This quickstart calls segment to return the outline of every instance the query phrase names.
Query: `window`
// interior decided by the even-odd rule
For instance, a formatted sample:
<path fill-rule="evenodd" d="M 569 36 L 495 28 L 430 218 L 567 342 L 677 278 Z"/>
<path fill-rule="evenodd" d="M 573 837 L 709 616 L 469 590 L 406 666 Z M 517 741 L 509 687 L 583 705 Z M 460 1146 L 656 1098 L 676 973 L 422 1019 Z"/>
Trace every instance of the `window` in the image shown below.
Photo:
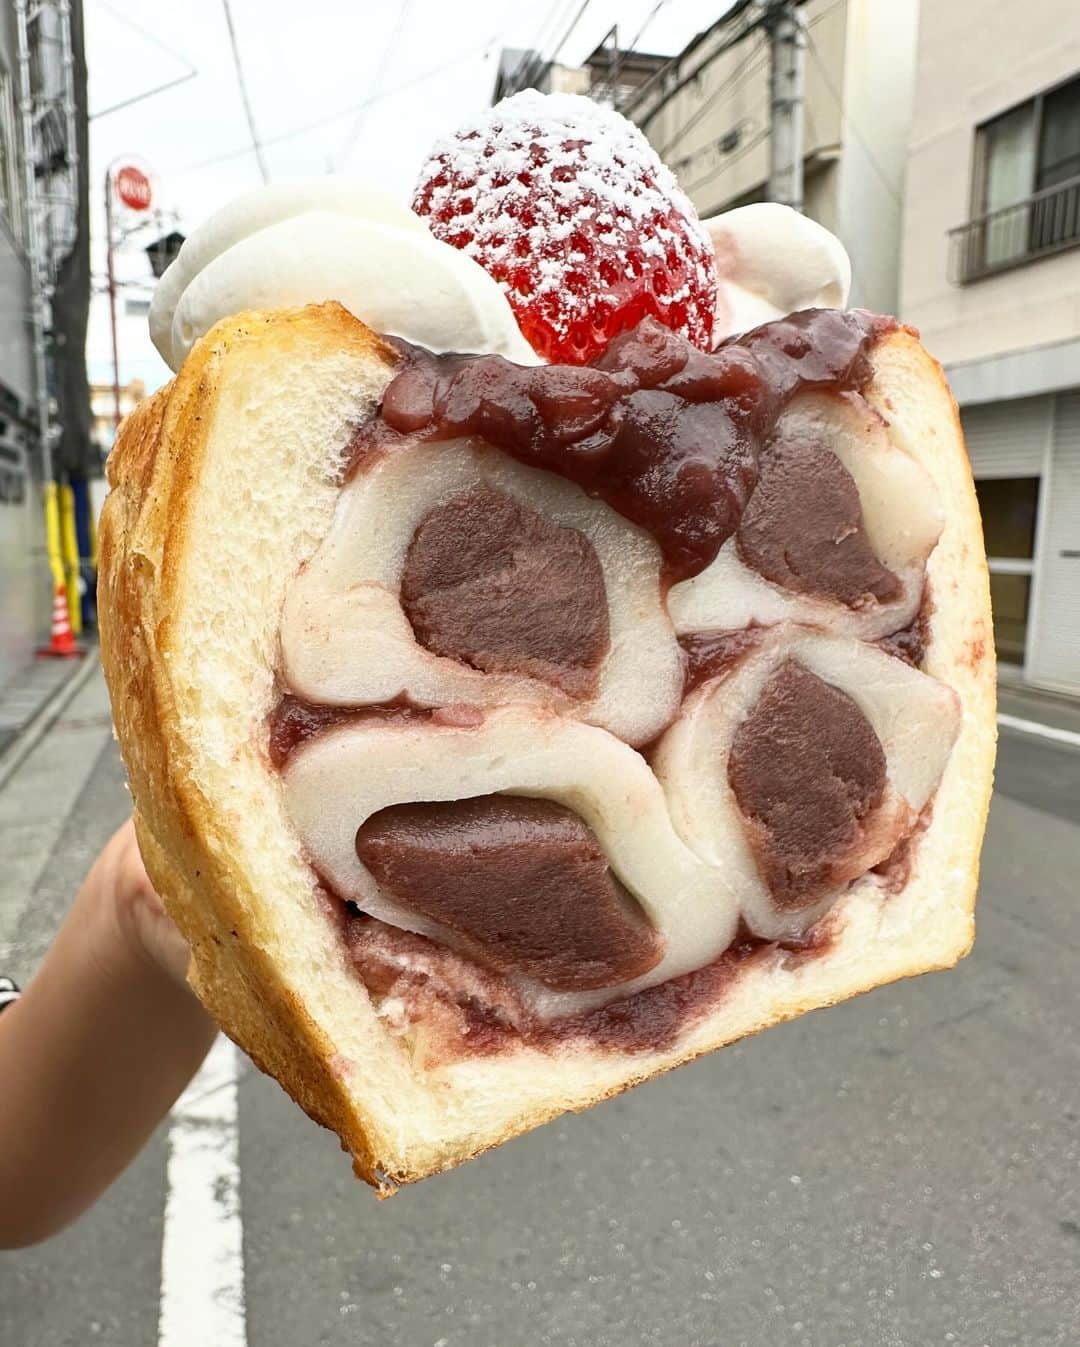
<path fill-rule="evenodd" d="M 18 124 L 15 114 L 15 106 L 10 75 L 0 64 L 0 215 L 18 240 L 22 239 L 21 189 L 18 144 Z"/>
<path fill-rule="evenodd" d="M 977 128 L 971 223 L 951 232 L 953 247 L 953 280 L 968 281 L 1080 243 L 1080 76 L 1074 78 L 1005 112 Z"/>
<path fill-rule="evenodd" d="M 1042 101 L 1042 119 L 1036 175 L 1036 188 L 1041 189 L 1057 185 L 1080 175 L 1080 77 L 1046 95 Z"/>
<path fill-rule="evenodd" d="M 1026 217 L 1004 209 L 1026 199 L 1031 193 L 1035 174 L 1034 105 L 1030 103 L 1003 115 L 982 129 L 980 149 L 983 169 L 982 200 L 976 213 L 989 215 L 984 247 L 986 266 L 998 266 L 1027 253 Z"/>
<path fill-rule="evenodd" d="M 995 645 L 998 658 L 1004 663 L 1023 666 L 1025 650 L 1034 560 L 1039 484 L 1039 477 L 976 480 L 976 489 L 982 520 L 989 569 Z"/>
<path fill-rule="evenodd" d="M 1041 194 L 1033 204 L 1032 233 L 1033 248 L 1042 250 L 1080 240 L 1080 77 L 1046 95 L 1042 100 L 1035 178 L 1036 191 Z"/>

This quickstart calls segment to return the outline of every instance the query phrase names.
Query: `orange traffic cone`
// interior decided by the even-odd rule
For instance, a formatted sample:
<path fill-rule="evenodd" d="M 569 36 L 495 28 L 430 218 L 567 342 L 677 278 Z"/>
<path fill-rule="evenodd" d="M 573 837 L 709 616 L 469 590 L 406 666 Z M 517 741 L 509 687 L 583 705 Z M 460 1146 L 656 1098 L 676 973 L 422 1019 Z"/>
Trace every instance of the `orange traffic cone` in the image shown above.
<path fill-rule="evenodd" d="M 83 655 L 84 651 L 76 644 L 71 626 L 65 586 L 57 583 L 54 591 L 50 643 L 38 651 L 39 656 L 61 658 L 75 658 Z"/>

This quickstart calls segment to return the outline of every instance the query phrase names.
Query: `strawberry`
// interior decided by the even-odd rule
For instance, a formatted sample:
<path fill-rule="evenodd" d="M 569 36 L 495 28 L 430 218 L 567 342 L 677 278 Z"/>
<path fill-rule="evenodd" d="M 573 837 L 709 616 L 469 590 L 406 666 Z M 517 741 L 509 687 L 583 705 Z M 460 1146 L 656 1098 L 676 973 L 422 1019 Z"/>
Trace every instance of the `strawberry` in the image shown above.
<path fill-rule="evenodd" d="M 693 207 L 639 130 L 617 113 L 577 95 L 542 95 L 531 89 L 503 101 L 435 147 L 421 172 L 412 203 L 437 238 L 468 253 L 501 284 L 526 339 L 541 357 L 551 362 L 585 364 L 602 352 L 613 337 L 650 315 L 703 349 L 710 349 L 717 289 L 713 247 Z"/>

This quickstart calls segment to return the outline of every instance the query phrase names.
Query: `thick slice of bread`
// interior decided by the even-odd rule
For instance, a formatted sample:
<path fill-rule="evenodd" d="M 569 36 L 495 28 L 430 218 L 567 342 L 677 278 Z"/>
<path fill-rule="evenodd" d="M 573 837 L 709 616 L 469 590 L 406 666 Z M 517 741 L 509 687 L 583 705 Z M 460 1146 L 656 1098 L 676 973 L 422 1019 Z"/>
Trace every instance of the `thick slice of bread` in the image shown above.
<path fill-rule="evenodd" d="M 870 880 L 855 884 L 833 908 L 829 948 L 807 960 L 767 946 L 742 968 L 710 1011 L 663 1048 L 623 1053 L 581 1040 L 548 1050 L 525 1046 L 425 1065 L 389 1027 L 351 964 L 285 811 L 281 779 L 268 760 L 266 718 L 276 696 L 279 626 L 287 587 L 329 529 L 339 492 L 341 463 L 355 426 L 374 408 L 395 366 L 392 350 L 337 304 L 242 315 L 220 322 L 192 351 L 178 377 L 127 419 L 109 462 L 112 489 L 102 518 L 100 570 L 102 649 L 122 751 L 130 774 L 139 839 L 150 875 L 193 948 L 192 985 L 227 1033 L 315 1119 L 337 1132 L 359 1175 L 383 1191 L 446 1168 L 570 1109 L 579 1109 L 749 1033 L 900 977 L 950 965 L 971 946 L 978 857 L 990 790 L 994 745 L 994 673 L 987 579 L 976 500 L 953 402 L 939 367 L 903 329 L 878 344 L 867 398 L 935 482 L 947 523 L 927 568 L 933 601 L 924 671 L 955 689 L 962 703 L 961 729 L 901 891 Z"/>

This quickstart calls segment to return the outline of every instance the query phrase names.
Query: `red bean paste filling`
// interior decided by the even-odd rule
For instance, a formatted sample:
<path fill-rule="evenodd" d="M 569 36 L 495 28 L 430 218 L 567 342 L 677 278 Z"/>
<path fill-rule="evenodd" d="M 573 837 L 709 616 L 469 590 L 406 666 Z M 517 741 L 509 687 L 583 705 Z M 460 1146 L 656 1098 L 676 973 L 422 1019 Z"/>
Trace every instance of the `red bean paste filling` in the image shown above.
<path fill-rule="evenodd" d="M 757 624 L 751 624 L 745 628 L 712 630 L 682 634 L 678 639 L 683 654 L 684 672 L 684 698 L 705 682 L 727 675 L 743 661 L 756 647 L 767 629 Z"/>
<path fill-rule="evenodd" d="M 402 724 L 420 721 L 433 725 L 472 729 L 484 722 L 484 713 L 479 707 L 466 704 L 454 704 L 433 708 L 414 707 L 403 700 L 357 708 L 310 704 L 291 694 L 284 694 L 270 713 L 268 727 L 268 755 L 274 768 L 282 768 L 296 749 L 325 731 L 340 725 L 376 721 Z"/>
<path fill-rule="evenodd" d="M 541 1020 L 523 1013 L 504 978 L 486 971 L 425 937 L 389 926 L 362 913 L 343 914 L 337 909 L 343 937 L 353 963 L 366 986 L 376 995 L 397 997 L 430 1010 L 437 1018 L 441 1008 L 450 1013 L 449 1036 L 442 1049 L 452 1057 L 464 1050 L 470 1055 L 493 1054 L 522 1044 L 541 1050 L 557 1049 L 563 1044 L 586 1040 L 590 1047 L 623 1052 L 659 1051 L 671 1046 L 688 1025 L 706 1015 L 729 991 L 741 973 L 759 960 L 780 954 L 787 965 L 824 955 L 830 948 L 835 935 L 827 923 L 819 922 L 803 941 L 766 942 L 741 928 L 733 944 L 721 955 L 700 969 L 643 989 L 602 1006 L 555 1020 Z"/>
<path fill-rule="evenodd" d="M 922 669 L 930 639 L 930 621 L 933 611 L 933 601 L 928 577 L 924 583 L 919 611 L 908 626 L 880 639 L 877 643 L 879 648 L 917 669 Z"/>
<path fill-rule="evenodd" d="M 814 903 L 850 879 L 850 862 L 864 836 L 866 822 L 883 799 L 886 781 L 885 757 L 877 734 L 852 699 L 793 660 L 786 660 L 769 679 L 750 713 L 736 732 L 728 759 L 728 779 L 744 818 L 756 863 L 779 909 L 799 910 Z"/>
<path fill-rule="evenodd" d="M 705 682 L 726 675 L 739 665 L 756 647 L 768 628 L 764 626 L 752 622 L 747 627 L 735 629 L 715 629 L 681 634 L 678 639 L 683 655 L 684 677 L 684 698 Z M 933 607 L 928 579 L 924 584 L 919 611 L 909 625 L 877 641 L 878 648 L 917 669 L 921 669 L 929 642 L 929 623 Z"/>
<path fill-rule="evenodd" d="M 433 653 L 457 659 L 483 672 L 522 674 L 544 680 L 578 699 L 595 693 L 600 667 L 611 643 L 603 571 L 591 541 L 580 531 L 555 524 L 509 496 L 486 485 L 478 485 L 455 494 L 427 513 L 415 530 L 406 555 L 400 590 L 402 606 L 420 643 Z"/>
<path fill-rule="evenodd" d="M 457 801 L 393 805 L 369 817 L 357 832 L 356 852 L 382 889 L 401 905 L 436 922 L 455 935 L 463 951 L 490 968 L 523 974 L 559 991 L 579 991 L 607 987 L 648 972 L 661 960 L 663 943 L 634 900 L 610 871 L 608 860 L 588 826 L 572 810 L 550 801 L 519 797 L 481 796 Z"/>
<path fill-rule="evenodd" d="M 499 356 L 435 355 L 394 338 L 403 363 L 385 393 L 380 413 L 357 432 L 352 451 L 353 470 L 371 453 L 392 449 L 407 437 L 434 441 L 476 435 L 525 463 L 565 476 L 650 533 L 662 549 L 669 582 L 702 572 L 737 528 L 758 479 L 760 457 L 786 404 L 802 390 L 861 391 L 872 375 L 870 352 L 875 341 L 896 323 L 861 311 L 808 310 L 738 336 L 711 353 L 701 351 L 651 318 L 617 337 L 590 366 L 519 367 Z"/>
<path fill-rule="evenodd" d="M 761 455 L 758 482 L 742 517 L 737 534 L 737 549 L 744 563 L 769 580 L 787 590 L 837 601 L 851 608 L 893 601 L 902 595 L 901 581 L 875 557 L 865 531 L 860 499 L 854 479 L 836 455 L 818 440 L 779 436 L 770 441 Z"/>

